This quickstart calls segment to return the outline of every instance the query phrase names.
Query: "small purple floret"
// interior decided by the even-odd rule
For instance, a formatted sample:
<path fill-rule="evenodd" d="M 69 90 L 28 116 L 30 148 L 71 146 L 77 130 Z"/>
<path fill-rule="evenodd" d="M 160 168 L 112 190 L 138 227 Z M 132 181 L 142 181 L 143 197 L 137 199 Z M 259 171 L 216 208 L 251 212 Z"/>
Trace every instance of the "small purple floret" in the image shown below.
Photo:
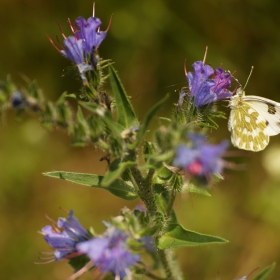
<path fill-rule="evenodd" d="M 134 265 L 140 259 L 139 255 L 134 254 L 130 252 L 126 242 L 128 235 L 122 231 L 114 228 L 110 227 L 105 233 L 102 237 L 98 237 L 91 240 L 80 243 L 76 246 L 79 252 L 87 254 L 92 261 L 94 265 L 100 268 L 102 272 L 111 272 L 122 279 L 126 276 L 130 266 Z"/>
<path fill-rule="evenodd" d="M 73 215 L 73 210 L 71 210 L 68 215 L 68 219 L 63 218 L 59 218 L 57 224 L 57 228 L 53 229 L 50 225 L 45 226 L 41 231 L 44 236 L 45 241 L 53 248 L 55 249 L 54 256 L 55 254 L 55 260 L 57 261 L 63 258 L 72 253 L 77 252 L 76 247 L 77 243 L 85 241 L 89 239 L 89 235 L 88 233 Z"/>
<path fill-rule="evenodd" d="M 84 63 L 85 59 L 83 48 L 83 42 L 80 38 L 79 40 L 77 39 L 73 36 L 69 36 L 68 38 L 63 41 L 63 43 L 66 48 L 65 50 L 61 50 L 61 53 L 67 58 L 76 64 L 80 64 Z"/>
<path fill-rule="evenodd" d="M 186 145 L 180 145 L 177 149 L 175 158 L 173 164 L 178 167 L 182 168 L 186 173 L 195 176 L 205 178 L 209 178 L 210 175 L 215 174 L 219 174 L 223 171 L 224 163 L 222 156 L 228 146 L 228 142 L 224 141 L 217 145 L 212 145 L 207 143 L 205 138 L 198 134 L 190 134 L 189 137 L 192 143 L 190 147 Z"/>
<path fill-rule="evenodd" d="M 74 27 L 69 19 L 69 24 L 73 33 L 73 36 L 66 37 L 62 32 L 63 38 L 64 36 L 63 44 L 65 48 L 61 49 L 57 46 L 49 36 L 49 39 L 53 46 L 64 56 L 71 61 L 76 64 L 80 73 L 81 77 L 83 81 L 87 81 L 85 73 L 88 71 L 96 69 L 96 66 L 99 60 L 99 57 L 97 53 L 97 49 L 107 35 L 107 31 L 100 31 L 101 21 L 99 18 L 93 17 L 88 18 L 87 20 L 82 17 L 76 18 L 76 24 L 78 28 Z"/>
<path fill-rule="evenodd" d="M 94 49 L 95 51 L 105 38 L 107 33 L 106 31 L 97 31 L 97 29 L 101 26 L 101 22 L 99 18 L 93 17 L 91 17 L 86 20 L 82 17 L 80 17 L 76 19 L 76 24 L 79 28 L 80 30 L 75 31 L 75 37 L 78 39 L 82 39 L 83 43 L 83 49 L 86 53 L 91 54 Z"/>
<path fill-rule="evenodd" d="M 194 104 L 199 108 L 204 105 L 212 103 L 222 99 L 229 98 L 233 93 L 226 88 L 230 87 L 231 81 L 231 74 L 225 73 L 223 69 L 219 68 L 215 69 L 215 75 L 211 78 L 210 78 L 214 73 L 213 67 L 206 65 L 201 61 L 197 61 L 192 65 L 195 72 L 187 72 L 186 77 L 188 82 L 190 93 L 190 95 L 194 97 Z"/>

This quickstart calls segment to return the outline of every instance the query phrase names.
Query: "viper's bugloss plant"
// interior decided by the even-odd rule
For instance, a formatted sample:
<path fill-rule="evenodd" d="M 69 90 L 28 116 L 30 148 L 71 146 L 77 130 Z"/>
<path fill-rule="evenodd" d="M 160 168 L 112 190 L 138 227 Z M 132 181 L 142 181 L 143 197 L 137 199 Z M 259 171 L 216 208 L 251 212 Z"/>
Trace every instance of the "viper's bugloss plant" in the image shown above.
<path fill-rule="evenodd" d="M 88 174 L 63 171 L 47 172 L 43 175 L 95 188 L 101 188 L 120 198 L 127 200 L 141 199 L 142 205 L 131 211 L 124 207 L 118 216 L 108 219 L 103 233 L 86 230 L 74 216 L 72 209 L 66 218 L 61 218 L 42 228 L 40 232 L 51 249 L 51 256 L 48 262 L 66 259 L 73 268 L 74 272 L 70 279 L 75 279 L 86 272 L 108 279 L 140 279 L 177 280 L 184 279 L 173 251 L 177 247 L 197 246 L 226 243 L 226 239 L 192 231 L 184 228 L 177 219 L 174 204 L 176 197 L 185 192 L 207 195 L 212 184 L 222 178 L 226 164 L 224 157 L 228 146 L 227 140 L 216 144 L 210 139 L 210 132 L 219 127 L 214 119 L 224 117 L 224 113 L 217 109 L 216 102 L 231 97 L 234 91 L 230 89 L 232 75 L 221 68 L 214 69 L 205 63 L 206 55 L 202 61 L 193 62 L 194 72 L 187 72 L 185 64 L 186 85 L 181 89 L 177 103 L 170 118 L 163 118 L 164 122 L 155 130 L 153 141 L 146 140 L 146 132 L 157 111 L 168 99 L 168 95 L 164 97 L 148 111 L 142 122 L 138 120 L 129 97 L 124 88 L 111 60 L 99 57 L 98 50 L 105 41 L 111 22 L 105 31 L 100 31 L 101 21 L 98 17 L 93 16 L 87 19 L 80 17 L 76 19 L 75 24 L 68 20 L 72 35 L 67 37 L 60 28 L 63 39 L 63 44 L 55 44 L 50 37 L 50 42 L 61 54 L 73 63 L 68 74 L 77 74 L 81 87 L 79 91 L 71 94 L 63 93 L 56 102 L 49 102 L 34 81 L 25 88 L 18 89 L 9 76 L 0 83 L 0 108 L 3 115 L 7 109 L 14 109 L 17 115 L 30 112 L 39 117 L 42 125 L 48 129 L 56 127 L 64 128 L 72 137 L 72 144 L 78 146 L 93 145 L 104 153 L 101 159 L 107 162 L 108 168 L 101 174 Z M 67 103 L 70 97 L 78 103 L 76 111 Z M 271 265 L 265 272 L 273 270 Z M 262 271 L 257 278 L 265 275 Z"/>

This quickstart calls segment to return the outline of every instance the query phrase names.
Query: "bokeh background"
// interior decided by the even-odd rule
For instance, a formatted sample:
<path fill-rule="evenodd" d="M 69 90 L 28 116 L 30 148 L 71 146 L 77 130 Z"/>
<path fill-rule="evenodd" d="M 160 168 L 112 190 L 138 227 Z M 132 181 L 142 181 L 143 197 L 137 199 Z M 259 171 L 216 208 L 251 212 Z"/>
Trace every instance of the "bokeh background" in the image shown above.
<path fill-rule="evenodd" d="M 174 91 L 186 85 L 182 64 L 186 58 L 189 71 L 193 62 L 203 58 L 205 46 L 209 46 L 207 62 L 214 67 L 222 65 L 225 69 L 236 70 L 235 76 L 244 85 L 252 65 L 255 69 L 246 90 L 247 94 L 260 95 L 280 102 L 280 2 L 270 0 L 187 0 L 162 1 L 158 0 L 96 0 L 96 15 L 101 18 L 105 30 L 112 13 L 113 22 L 108 35 L 100 49 L 100 56 L 113 60 L 138 115 L 141 120 L 149 108 L 167 93 L 171 92 L 171 98 L 157 116 L 169 116 L 178 95 Z M 104 174 L 107 164 L 98 162 L 102 154 L 91 147 L 83 148 L 71 148 L 71 138 L 63 131 L 49 132 L 41 128 L 37 119 L 30 116 L 23 116 L 20 121 L 15 120 L 14 114 L 10 113 L 4 125 L 0 129 L 0 263 L 1 279 L 66 279 L 72 271 L 65 262 L 35 265 L 41 251 L 49 251 L 49 247 L 37 232 L 48 223 L 45 213 L 54 219 L 65 214 L 60 208 L 75 209 L 75 215 L 85 227 L 93 226 L 98 233 L 103 231 L 102 221 L 118 214 L 120 209 L 125 206 L 132 208 L 140 201 L 127 202 L 101 190 L 92 189 L 41 176 L 44 171 L 61 170 Z M 280 136 L 275 136 L 265 151 L 257 153 L 240 152 L 230 153 L 228 160 L 235 163 L 225 173 L 225 180 L 211 189 L 212 198 L 182 195 L 177 198 L 176 205 L 179 220 L 186 228 L 203 233 L 216 235 L 231 241 L 225 245 L 188 248 L 177 249 L 181 266 L 187 279 L 197 280 L 206 279 L 232 279 L 246 275 L 258 267 L 262 268 L 276 261 L 278 265 L 270 279 L 280 279 Z M 54 102 L 65 89 L 69 92 L 79 90 L 78 82 L 62 76 L 62 71 L 70 63 L 56 51 L 47 40 L 46 33 L 54 38 L 59 32 L 56 21 L 60 22 L 65 34 L 71 34 L 66 21 L 68 17 L 73 20 L 79 16 L 88 17 L 92 15 L 92 2 L 87 0 L 0 0 L 0 77 L 4 78 L 9 72 L 20 87 L 24 86 L 22 74 L 36 80 L 47 96 Z M 213 141 L 230 138 L 226 120 L 219 120 L 220 129 L 211 133 Z M 229 113 L 225 103 L 221 103 L 221 107 Z M 160 120 L 154 120 L 153 128 L 159 124 Z M 91 279 L 89 274 L 81 279 Z"/>

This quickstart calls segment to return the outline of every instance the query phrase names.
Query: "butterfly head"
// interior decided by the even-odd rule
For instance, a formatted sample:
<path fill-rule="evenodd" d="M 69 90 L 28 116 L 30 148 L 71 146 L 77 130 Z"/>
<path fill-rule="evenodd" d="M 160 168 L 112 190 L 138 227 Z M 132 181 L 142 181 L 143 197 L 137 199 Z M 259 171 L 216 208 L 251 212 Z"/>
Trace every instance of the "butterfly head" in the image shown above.
<path fill-rule="evenodd" d="M 236 91 L 236 95 L 241 98 L 245 95 L 245 92 L 243 88 L 241 87 L 239 87 Z"/>

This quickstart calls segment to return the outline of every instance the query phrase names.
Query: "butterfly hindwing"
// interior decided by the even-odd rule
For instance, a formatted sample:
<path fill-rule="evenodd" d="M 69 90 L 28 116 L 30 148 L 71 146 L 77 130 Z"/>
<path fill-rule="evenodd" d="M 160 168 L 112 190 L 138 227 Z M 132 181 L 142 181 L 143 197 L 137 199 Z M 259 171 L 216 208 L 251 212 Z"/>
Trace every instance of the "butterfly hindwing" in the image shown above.
<path fill-rule="evenodd" d="M 233 106 L 230 114 L 229 125 L 229 129 L 231 132 L 231 140 L 234 146 L 239 147 L 237 148 L 253 151 L 259 151 L 264 149 L 268 145 L 269 141 L 269 135 L 266 133 L 267 125 L 266 121 L 251 104 L 251 102 L 247 102 L 243 100 L 238 102 Z M 240 98 L 236 96 L 232 98 Z M 233 99 L 233 103 L 235 103 Z"/>

